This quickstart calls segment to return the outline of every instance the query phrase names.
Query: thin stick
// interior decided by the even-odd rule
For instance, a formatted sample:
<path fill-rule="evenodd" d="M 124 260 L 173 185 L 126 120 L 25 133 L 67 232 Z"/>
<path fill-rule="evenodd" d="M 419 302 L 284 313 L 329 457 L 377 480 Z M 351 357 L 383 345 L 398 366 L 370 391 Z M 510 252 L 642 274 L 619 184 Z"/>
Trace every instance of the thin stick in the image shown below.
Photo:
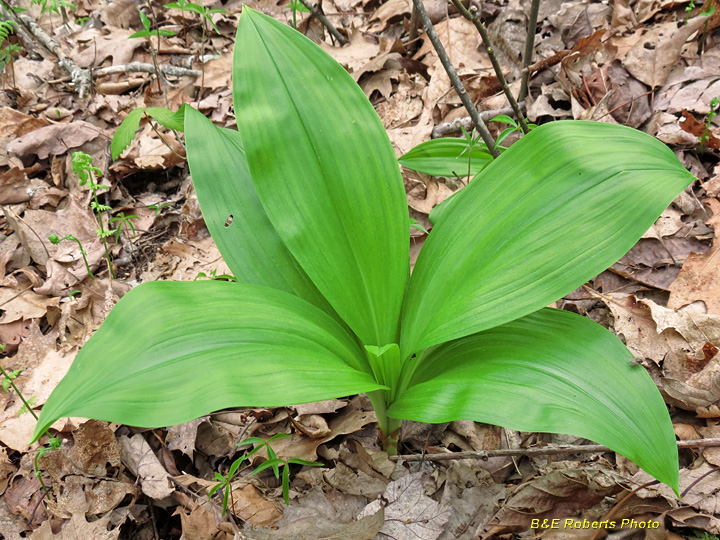
<path fill-rule="evenodd" d="M 492 457 L 517 456 L 539 456 L 581 453 L 613 452 L 604 445 L 561 445 L 536 448 L 490 450 L 457 452 L 442 454 L 426 454 L 422 455 L 416 454 L 392 456 L 388 459 L 395 461 L 399 459 L 405 461 L 447 461 L 461 459 L 480 459 L 484 461 Z M 720 446 L 720 438 L 701 439 L 681 441 L 677 442 L 677 448 L 693 448 L 716 447 Z"/>
<path fill-rule="evenodd" d="M 414 5 L 422 22 L 428 36 L 437 53 L 439 58 L 455 89 L 462 102 L 472 119 L 476 129 L 477 129 L 491 154 L 494 158 L 499 156 L 499 152 L 495 147 L 495 142 L 484 121 L 483 121 L 458 76 L 433 26 L 421 0 L 413 0 Z"/>
<path fill-rule="evenodd" d="M 442 123 L 433 128 L 431 135 L 432 139 L 454 134 L 462 133 L 461 125 L 466 131 L 470 132 L 473 126 L 471 117 L 466 117 L 458 118 L 451 122 Z M 515 111 L 510 107 L 504 107 L 506 108 L 494 109 L 481 112 L 480 116 L 484 121 L 488 121 L 498 115 L 510 115 Z M 521 110 L 525 108 L 524 102 L 520 102 L 519 106 Z"/>
<path fill-rule="evenodd" d="M 527 68 L 531 65 L 534 49 L 535 36 L 537 28 L 537 22 L 540 0 L 532 0 L 530 11 L 528 18 L 528 27 L 527 31 L 525 52 L 523 60 L 523 69 Z M 529 71 L 523 70 L 521 81 L 521 86 L 518 98 L 518 102 L 524 100 L 528 94 L 528 87 Z"/>
<path fill-rule="evenodd" d="M 348 42 L 329 20 L 307 0 L 299 0 L 303 5 L 310 10 L 311 14 L 317 18 L 328 30 L 337 41 L 342 45 L 346 45 Z"/>
<path fill-rule="evenodd" d="M 522 130 L 526 135 L 529 131 L 528 126 L 516 100 L 511 91 L 503 74 L 502 69 L 495 55 L 489 35 L 484 24 L 480 19 L 473 5 L 473 12 L 467 10 L 460 0 L 452 0 L 452 1 L 464 18 L 472 22 L 478 31 L 484 44 L 499 82 L 513 110 Z"/>
<path fill-rule="evenodd" d="M 419 16 L 417 10 L 413 4 L 411 13 L 411 17 L 409 22 L 408 41 L 411 42 L 415 40 L 418 36 L 419 22 L 420 24 Z"/>

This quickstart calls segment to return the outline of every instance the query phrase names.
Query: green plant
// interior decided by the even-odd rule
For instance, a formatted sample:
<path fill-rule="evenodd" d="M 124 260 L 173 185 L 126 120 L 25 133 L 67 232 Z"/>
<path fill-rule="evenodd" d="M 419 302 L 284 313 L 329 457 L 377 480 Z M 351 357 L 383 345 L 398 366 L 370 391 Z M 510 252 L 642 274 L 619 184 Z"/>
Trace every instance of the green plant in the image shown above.
<path fill-rule="evenodd" d="M 287 434 L 279 433 L 266 440 L 256 437 L 250 437 L 240 442 L 236 446 L 256 445 L 249 452 L 245 452 L 241 457 L 233 461 L 226 476 L 216 472 L 214 479 L 220 483 L 212 487 L 208 493 L 210 499 L 219 490 L 223 490 L 223 497 L 222 516 L 227 512 L 228 502 L 231 497 L 232 488 L 231 484 L 234 477 L 243 461 L 248 460 L 265 446 L 269 458 L 251 473 L 251 477 L 268 468 L 272 468 L 275 477 L 279 479 L 279 467 L 283 466 L 282 481 L 282 492 L 285 503 L 289 506 L 289 464 L 295 464 L 309 466 L 323 466 L 322 463 L 308 461 L 295 458 L 284 459 L 278 458 L 270 443 L 281 438 L 291 437 Z"/>
<path fill-rule="evenodd" d="M 220 31 L 210 17 L 211 14 L 218 13 L 230 13 L 226 10 L 222 9 L 209 9 L 202 5 L 185 1 L 187 0 L 178 0 L 180 1 L 165 4 L 165 8 L 174 8 L 183 11 L 193 12 L 201 16 L 203 36 L 203 43 L 206 31 L 205 28 L 205 22 L 209 22 L 218 35 L 221 35 Z"/>
<path fill-rule="evenodd" d="M 234 276 L 227 274 L 217 274 L 217 269 L 212 269 L 209 276 L 204 272 L 199 272 L 195 278 L 197 280 L 202 278 L 214 280 L 234 281 L 232 282 L 238 281 Z"/>
<path fill-rule="evenodd" d="M 90 278 L 95 279 L 95 277 L 91 270 L 87 257 L 87 253 L 79 239 L 74 236 L 69 234 L 61 238 L 56 234 L 53 234 L 48 237 L 48 239 L 51 243 L 56 245 L 65 240 L 76 242 L 79 248 L 79 251 L 82 257 L 87 271 Z"/>
<path fill-rule="evenodd" d="M 90 204 L 92 209 L 95 213 L 99 227 L 96 231 L 96 235 L 100 238 L 103 244 L 106 259 L 111 277 L 116 278 L 114 271 L 107 242 L 107 237 L 113 234 L 113 231 L 105 228 L 103 217 L 103 212 L 110 211 L 111 207 L 100 203 L 97 194 L 98 190 L 105 190 L 110 188 L 108 185 L 95 183 L 95 178 L 100 178 L 104 175 L 100 169 L 92 165 L 92 157 L 82 152 L 74 152 L 72 155 L 72 170 L 80 179 L 79 185 L 88 187 L 92 193 L 93 199 Z M 85 253 L 79 241 L 70 234 L 59 240 L 69 239 L 77 242 L 86 265 L 89 269 Z"/>
<path fill-rule="evenodd" d="M 119 242 L 119 236 L 123 227 L 127 231 L 131 231 L 134 237 L 137 234 L 131 220 L 134 219 L 138 219 L 137 215 L 131 214 L 126 216 L 124 212 L 119 212 L 116 216 L 112 217 L 109 221 L 109 223 L 115 223 L 116 227 L 114 230 L 114 237 L 116 242 Z"/>
<path fill-rule="evenodd" d="M 22 407 L 19 409 L 18 416 L 30 411 L 37 421 L 38 418 L 32 409 L 32 405 L 34 404 L 36 397 L 32 396 L 28 399 L 25 398 L 14 382 L 24 370 L 19 369 L 8 372 L 0 365 L 0 386 L 3 392 L 8 393 L 10 386 L 23 403 Z M 0 343 L 0 351 L 5 351 L 5 347 Z"/>
<path fill-rule="evenodd" d="M 521 136 L 523 132 L 521 126 L 514 119 L 507 115 L 499 115 L 494 117 L 489 121 L 493 122 L 497 122 L 507 124 L 510 126 L 502 131 L 498 137 L 497 136 L 496 144 L 499 145 L 504 141 L 507 136 L 515 132 L 519 133 Z M 528 126 L 529 130 L 532 130 L 538 127 L 536 124 L 529 123 Z"/>
<path fill-rule="evenodd" d="M 714 96 L 710 103 L 710 109 L 703 132 L 699 139 L 700 141 L 700 151 L 702 154 L 705 150 L 705 144 L 709 141 L 709 137 L 708 132 L 712 123 L 712 122 L 717 115 L 717 111 L 720 104 L 720 98 Z"/>
<path fill-rule="evenodd" d="M 111 148 L 111 156 L 114 161 L 133 141 L 141 120 L 145 116 L 163 126 L 174 131 L 184 132 L 184 112 L 186 105 L 182 105 L 177 112 L 170 111 L 169 109 L 160 107 L 146 108 L 137 108 L 132 110 L 123 120 L 112 139 Z M 150 204 L 149 209 L 155 206 Z M 171 203 L 163 203 L 165 206 Z"/>
<path fill-rule="evenodd" d="M 18 44 L 8 44 L 0 49 L 0 72 L 4 73 L 7 66 L 10 65 L 13 79 L 13 86 L 15 86 L 14 63 L 14 54 L 20 53 L 20 48 Z M 14 29 L 17 24 L 11 20 L 0 20 L 0 45 L 1 47 L 8 38 L 10 34 L 14 33 Z"/>
<path fill-rule="evenodd" d="M 292 10 L 292 26 L 295 30 L 297 27 L 297 12 L 301 12 L 308 13 L 312 11 L 306 7 L 303 3 L 298 0 L 291 0 L 292 2 L 285 7 Z"/>
<path fill-rule="evenodd" d="M 152 24 L 146 14 L 138 8 L 139 15 L 144 29 L 136 32 L 129 36 L 130 39 L 137 38 L 145 38 L 150 51 L 157 80 L 158 89 L 161 94 L 164 94 L 162 83 L 162 76 L 157 61 L 157 52 L 154 47 L 150 38 L 153 34 L 157 36 L 158 44 L 158 48 L 160 45 L 160 36 L 174 36 L 176 32 L 158 28 L 152 31 Z"/>
<path fill-rule="evenodd" d="M 207 226 L 237 281 L 145 282 L 123 297 L 84 348 L 44 406 L 35 437 L 61 416 L 83 416 L 147 427 L 173 425 L 227 406 L 282 406 L 366 392 L 373 404 L 385 449 L 395 454 L 401 419 L 436 423 L 465 418 L 526 431 L 570 433 L 602 443 L 630 458 L 656 478 L 678 490 L 677 446 L 666 405 L 646 371 L 630 366 L 632 355 L 613 334 L 584 316 L 544 307 L 591 279 L 627 252 L 680 191 L 695 179 L 664 144 L 643 133 L 620 125 L 575 121 L 551 122 L 532 131 L 494 160 L 446 206 L 426 240 L 411 276 L 409 269 L 409 217 L 402 178 L 383 124 L 351 76 L 315 44 L 291 28 L 244 6 L 235 46 L 233 92 L 239 131 L 219 128 L 191 107 L 186 108 L 184 122 L 189 166 Z"/>
<path fill-rule="evenodd" d="M 164 203 L 155 204 L 151 204 L 146 207 L 149 209 L 154 210 L 154 216 L 157 217 L 163 209 L 169 206 L 171 206 L 171 202 L 162 202 Z M 133 132 L 133 138 L 134 136 L 134 130 Z"/>

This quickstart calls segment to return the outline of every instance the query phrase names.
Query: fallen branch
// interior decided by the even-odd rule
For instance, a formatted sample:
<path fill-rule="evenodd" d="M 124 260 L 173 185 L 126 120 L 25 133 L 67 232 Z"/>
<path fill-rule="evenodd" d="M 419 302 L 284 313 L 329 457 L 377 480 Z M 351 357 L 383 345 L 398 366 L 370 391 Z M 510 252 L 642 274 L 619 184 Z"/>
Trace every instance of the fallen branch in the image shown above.
<path fill-rule="evenodd" d="M 329 20 L 325 16 L 325 15 L 318 10 L 307 0 L 299 0 L 306 8 L 310 10 L 312 16 L 315 16 L 328 30 L 333 37 L 342 45 L 346 45 L 348 42 Z"/>
<path fill-rule="evenodd" d="M 153 65 L 148 63 L 135 62 L 131 62 L 127 64 L 110 66 L 103 68 L 96 69 L 92 72 L 96 77 L 100 77 L 120 73 L 155 73 L 155 69 Z M 162 65 L 158 67 L 162 74 L 178 77 L 194 77 L 196 78 L 201 76 L 201 71 L 172 65 Z"/>
<path fill-rule="evenodd" d="M 495 142 L 485 123 L 479 114 L 457 74 L 433 26 L 421 0 L 413 0 L 414 5 L 430 40 L 458 95 L 473 121 L 475 127 L 480 134 L 489 151 L 494 158 L 499 156 L 499 152 L 495 147 Z"/>
<path fill-rule="evenodd" d="M 45 48 L 57 57 L 59 66 L 69 74 L 71 82 L 82 99 L 91 88 L 91 78 L 88 70 L 78 67 L 73 60 L 66 56 L 57 42 L 56 42 L 30 17 L 23 13 L 18 14 L 6 9 L 0 5 L 0 9 L 5 17 L 19 23 Z"/>
<path fill-rule="evenodd" d="M 449 135 L 461 133 L 463 129 L 469 132 L 474 125 L 470 116 L 459 118 L 453 121 L 440 124 L 432 129 L 431 138 L 439 138 Z M 499 115 L 510 115 L 514 113 L 511 107 L 496 109 L 485 111 L 479 113 L 481 119 L 486 122 Z M 517 104 L 521 110 L 525 108 L 524 102 Z"/>
<path fill-rule="evenodd" d="M 485 461 L 493 457 L 500 457 L 513 456 L 520 457 L 527 456 L 531 457 L 540 456 L 585 453 L 614 452 L 604 445 L 560 445 L 537 448 L 489 450 L 458 452 L 443 454 L 418 454 L 390 456 L 390 461 L 396 461 L 400 459 L 404 461 L 446 461 L 462 459 L 479 459 Z M 677 442 L 677 448 L 695 448 L 720 447 L 720 438 L 708 438 L 682 441 Z"/>

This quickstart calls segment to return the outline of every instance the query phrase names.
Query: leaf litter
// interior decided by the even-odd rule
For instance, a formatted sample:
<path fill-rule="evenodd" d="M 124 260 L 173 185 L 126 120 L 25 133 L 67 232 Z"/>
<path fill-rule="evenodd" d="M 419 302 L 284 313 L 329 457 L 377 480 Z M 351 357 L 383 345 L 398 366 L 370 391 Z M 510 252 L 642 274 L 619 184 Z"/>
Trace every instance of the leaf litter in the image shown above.
<path fill-rule="evenodd" d="M 681 500 L 663 486 L 644 486 L 649 479 L 630 462 L 611 452 L 573 456 L 408 463 L 390 461 L 377 445 L 373 414 L 362 397 L 280 409 L 246 409 L 220 412 L 180 426 L 148 430 L 79 419 L 58 422 L 52 429 L 62 443 L 37 460 L 48 494 L 34 473 L 37 449 L 26 446 L 35 422 L 13 391 L 0 393 L 0 538 L 65 539 L 88 538 L 285 539 L 469 539 L 531 535 L 532 519 L 605 519 L 609 516 L 659 521 L 659 530 L 636 532 L 634 538 L 688 538 L 696 531 L 720 535 L 718 449 L 681 450 Z M 52 55 L 19 54 L 0 100 L 0 281 L 0 338 L 4 347 L 3 368 L 22 371 L 14 383 L 39 408 L 85 342 L 121 296 L 140 281 L 206 279 L 229 273 L 203 222 L 182 155 L 172 133 L 145 125 L 120 160 L 109 164 L 109 140 L 124 116 L 136 106 L 166 106 L 149 73 L 104 67 L 153 62 L 143 41 L 126 38 L 141 26 L 133 1 L 83 0 L 74 14 L 94 18 L 90 28 L 32 8 L 30 13 L 78 66 L 99 70 L 93 95 L 80 100 Z M 588 316 L 616 331 L 663 392 L 680 439 L 720 436 L 720 333 L 717 216 L 720 211 L 720 169 L 717 158 L 718 120 L 706 124 L 712 98 L 720 96 L 720 49 L 716 44 L 720 12 L 704 17 L 686 3 L 650 0 L 618 0 L 611 4 L 548 0 L 541 4 L 530 98 L 526 104 L 531 121 L 571 118 L 628 124 L 669 143 L 701 183 L 682 195 L 621 261 L 556 305 Z M 298 26 L 347 68 L 377 109 L 398 156 L 427 139 L 434 127 L 466 116 L 428 39 L 407 43 L 411 1 L 339 0 L 323 3 L 323 10 L 351 41 L 340 48 L 308 13 L 298 13 Z M 159 24 L 180 32 L 186 23 L 193 38 L 186 43 L 181 35 L 161 39 L 158 62 L 205 70 L 202 78 L 168 76 L 167 101 L 173 109 L 192 101 L 218 125 L 235 126 L 229 98 L 232 42 L 240 2 L 208 2 L 231 12 L 214 18 L 221 31 L 201 51 L 198 19 L 154 5 Z M 486 110 L 507 106 L 475 29 L 441 1 L 425 4 L 473 100 Z M 578 441 L 564 436 L 520 433 L 465 421 L 428 427 L 404 425 L 405 450 L 414 454 L 525 447 Z M 293 435 L 273 445 L 279 456 L 323 461 L 326 467 L 292 469 L 289 508 L 281 503 L 281 489 L 272 474 L 248 475 L 267 455 L 262 452 L 242 467 L 232 486 L 231 520 L 222 516 L 219 501 L 206 499 L 215 471 L 225 472 L 238 453 L 237 438 L 279 434 Z M 120 273 L 115 281 L 102 274 L 104 253 L 87 193 L 72 175 L 69 157 L 75 149 L 91 154 L 111 186 L 102 203 L 139 218 L 110 249 Z M 512 88 L 517 90 L 529 2 L 514 0 L 479 5 Z M 403 170 L 411 216 L 427 227 L 430 210 L 464 185 L 463 178 L 437 178 Z M 83 243 L 92 272 L 101 271 L 100 279 L 91 280 L 75 243 L 54 245 L 45 239 L 52 233 L 74 235 Z M 250 5 L 289 23 L 293 14 L 280 2 L 261 0 Z M 426 235 L 415 230 L 410 251 L 416 255 Z M 212 59 L 201 64 L 196 55 L 212 52 Z M 550 529 L 542 537 L 569 538 Z M 573 537 L 599 537 L 575 530 Z M 704 135 L 706 151 L 696 151 Z"/>

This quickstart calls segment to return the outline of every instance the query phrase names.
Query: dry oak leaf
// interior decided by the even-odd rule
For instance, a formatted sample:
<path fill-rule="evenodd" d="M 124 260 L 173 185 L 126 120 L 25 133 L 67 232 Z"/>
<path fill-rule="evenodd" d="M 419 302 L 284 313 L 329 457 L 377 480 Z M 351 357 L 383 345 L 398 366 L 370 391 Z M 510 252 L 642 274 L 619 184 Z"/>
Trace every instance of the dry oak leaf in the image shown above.
<path fill-rule="evenodd" d="M 58 534 L 53 534 L 51 526 L 50 520 L 44 521 L 40 527 L 36 529 L 29 540 L 115 540 L 119 537 L 120 529 L 118 528 L 108 531 L 107 526 L 111 516 L 106 516 L 89 524 L 85 516 L 78 513 L 73 515 L 70 520 L 63 527 Z"/>
<path fill-rule="evenodd" d="M 423 474 L 419 472 L 406 475 L 388 484 L 382 499 L 379 498 L 367 505 L 359 515 L 358 519 L 375 514 L 384 509 L 385 523 L 375 539 L 380 540 L 436 540 L 440 535 L 452 512 L 450 508 L 442 505 L 424 494 Z"/>
<path fill-rule="evenodd" d="M 703 301 L 709 314 L 720 315 L 720 202 L 716 199 L 708 199 L 707 203 L 714 215 L 706 223 L 714 227 L 715 238 L 710 252 L 703 254 L 691 253 L 685 262 L 676 280 L 670 287 L 670 296 L 668 302 L 668 308 L 678 308 L 699 300 Z"/>
<path fill-rule="evenodd" d="M 697 31 L 702 28 L 707 21 L 707 17 L 695 17 L 685 24 L 681 21 L 677 22 L 673 21 L 656 25 L 649 29 L 643 29 L 628 38 L 619 38 L 618 41 L 627 44 L 633 43 L 623 61 L 624 66 L 634 77 L 652 88 L 662 86 L 679 59 L 681 51 L 686 41 Z"/>
<path fill-rule="evenodd" d="M 704 144 L 705 147 L 717 150 L 720 149 L 720 140 L 716 137 L 711 129 L 706 129 L 706 124 L 698 121 L 693 114 L 684 109 L 681 112 L 681 117 L 679 121 L 680 127 L 685 131 L 697 137 L 700 142 L 700 137 L 705 137 Z"/>
<path fill-rule="evenodd" d="M 253 526 L 260 527 L 268 527 L 280 519 L 284 513 L 275 503 L 264 498 L 260 492 L 251 484 L 247 484 L 241 487 L 237 487 L 233 488 L 231 496 L 232 503 L 232 513 L 244 521 Z"/>
<path fill-rule="evenodd" d="M 67 152 L 101 136 L 102 130 L 88 122 L 80 121 L 74 121 L 70 123 L 56 124 L 35 129 L 7 144 L 7 151 L 23 156 L 35 153 L 39 159 L 44 159 L 51 155 L 61 155 Z"/>

